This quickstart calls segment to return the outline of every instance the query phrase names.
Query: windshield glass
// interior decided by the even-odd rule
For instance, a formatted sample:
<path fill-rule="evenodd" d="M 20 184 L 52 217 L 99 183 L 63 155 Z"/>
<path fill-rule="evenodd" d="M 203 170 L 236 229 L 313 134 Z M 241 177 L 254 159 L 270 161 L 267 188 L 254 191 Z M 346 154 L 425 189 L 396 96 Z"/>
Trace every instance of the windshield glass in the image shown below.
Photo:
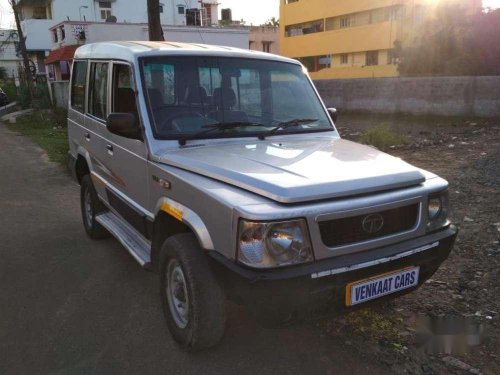
<path fill-rule="evenodd" d="M 275 132 L 292 133 L 334 130 L 331 123 L 309 81 L 299 65 L 271 61 L 233 58 L 173 57 L 155 57 L 142 60 L 142 73 L 145 87 L 146 100 L 156 136 L 162 139 L 239 137 L 264 134 L 274 129 Z M 296 122 L 291 126 L 284 126 L 276 131 L 276 127 L 289 122 Z"/>

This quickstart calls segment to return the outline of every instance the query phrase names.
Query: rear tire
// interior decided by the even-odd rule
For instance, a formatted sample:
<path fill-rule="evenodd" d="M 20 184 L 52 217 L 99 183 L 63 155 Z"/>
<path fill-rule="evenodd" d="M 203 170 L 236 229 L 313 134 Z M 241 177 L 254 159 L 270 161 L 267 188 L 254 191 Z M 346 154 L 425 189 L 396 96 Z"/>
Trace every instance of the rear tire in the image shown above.
<path fill-rule="evenodd" d="M 84 227 L 87 234 L 91 239 L 98 240 L 108 238 L 110 237 L 110 233 L 100 224 L 95 219 L 96 215 L 106 211 L 106 208 L 98 197 L 91 179 L 89 175 L 85 175 L 82 179 L 81 184 L 81 210 Z"/>
<path fill-rule="evenodd" d="M 183 350 L 190 352 L 195 352 L 215 346 L 223 338 L 225 327 L 225 296 L 209 265 L 208 260 L 199 245 L 197 240 L 193 234 L 186 233 L 176 235 L 169 238 L 163 244 L 160 255 L 160 289 L 162 306 L 168 329 L 176 342 L 180 345 Z"/>

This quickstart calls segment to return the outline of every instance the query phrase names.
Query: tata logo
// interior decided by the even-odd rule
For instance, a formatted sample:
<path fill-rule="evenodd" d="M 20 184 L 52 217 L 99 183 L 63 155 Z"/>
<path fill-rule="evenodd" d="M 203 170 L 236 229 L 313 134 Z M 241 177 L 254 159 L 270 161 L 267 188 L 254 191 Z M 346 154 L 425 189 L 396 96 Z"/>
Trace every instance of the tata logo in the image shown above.
<path fill-rule="evenodd" d="M 382 215 L 378 214 L 372 214 L 365 217 L 362 222 L 362 227 L 365 232 L 370 234 L 374 234 L 378 232 L 383 228 L 384 222 Z"/>

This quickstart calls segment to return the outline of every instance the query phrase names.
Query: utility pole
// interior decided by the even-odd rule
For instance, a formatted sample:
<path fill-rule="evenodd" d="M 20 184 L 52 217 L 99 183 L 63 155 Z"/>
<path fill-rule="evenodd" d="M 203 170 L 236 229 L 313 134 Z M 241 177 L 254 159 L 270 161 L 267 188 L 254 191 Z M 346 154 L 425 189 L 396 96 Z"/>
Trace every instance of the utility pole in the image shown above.
<path fill-rule="evenodd" d="M 19 38 L 19 44 L 23 61 L 23 64 L 25 76 L 25 80 L 28 87 L 28 91 L 30 96 L 31 102 L 34 97 L 34 91 L 33 80 L 30 68 L 28 55 L 27 53 L 25 39 L 23 31 L 21 27 L 18 9 L 17 5 L 16 0 L 8 0 L 12 8 L 14 13 L 17 30 Z"/>
<path fill-rule="evenodd" d="M 147 0 L 148 15 L 149 33 L 149 41 L 164 41 L 164 35 L 161 23 L 160 12 L 160 0 Z"/>

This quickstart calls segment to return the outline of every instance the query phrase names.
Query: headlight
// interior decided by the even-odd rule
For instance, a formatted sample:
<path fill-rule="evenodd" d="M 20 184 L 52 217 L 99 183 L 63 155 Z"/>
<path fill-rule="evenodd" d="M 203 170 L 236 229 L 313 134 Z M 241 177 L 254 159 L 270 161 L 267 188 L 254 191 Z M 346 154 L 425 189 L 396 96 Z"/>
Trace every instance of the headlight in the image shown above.
<path fill-rule="evenodd" d="M 428 231 L 433 231 L 438 229 L 448 224 L 449 206 L 449 198 L 448 191 L 444 191 L 437 194 L 430 195 L 428 199 Z"/>
<path fill-rule="evenodd" d="M 258 268 L 270 268 L 290 265 L 314 261 L 306 224 L 304 220 L 297 220 L 282 222 L 252 222 L 241 220 L 239 226 L 238 249 L 238 261 L 248 266 Z"/>

